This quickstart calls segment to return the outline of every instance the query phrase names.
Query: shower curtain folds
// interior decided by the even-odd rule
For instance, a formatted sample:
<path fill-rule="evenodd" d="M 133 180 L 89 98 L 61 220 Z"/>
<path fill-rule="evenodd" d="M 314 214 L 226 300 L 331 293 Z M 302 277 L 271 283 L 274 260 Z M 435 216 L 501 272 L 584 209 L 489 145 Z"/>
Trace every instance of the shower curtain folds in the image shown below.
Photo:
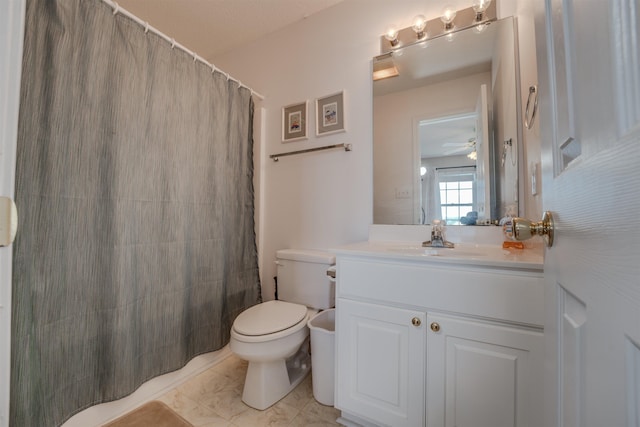
<path fill-rule="evenodd" d="M 240 312 L 259 301 L 260 291 L 255 240 L 252 143 L 253 103 L 250 91 L 175 48 L 122 14 L 114 16 L 110 7 L 99 0 L 28 0 L 27 7 L 16 174 L 16 201 L 21 213 L 21 230 L 14 244 L 10 426 L 56 426 L 86 407 L 126 396 L 150 378 L 181 368 L 194 356 L 219 349 L 228 343 L 231 324 Z"/>

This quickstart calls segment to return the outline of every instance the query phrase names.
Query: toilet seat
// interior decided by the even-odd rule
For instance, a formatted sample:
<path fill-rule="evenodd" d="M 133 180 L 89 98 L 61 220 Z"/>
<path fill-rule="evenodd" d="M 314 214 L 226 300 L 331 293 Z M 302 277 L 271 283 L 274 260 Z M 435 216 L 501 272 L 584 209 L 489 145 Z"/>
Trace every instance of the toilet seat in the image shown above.
<path fill-rule="evenodd" d="M 254 342 L 274 339 L 292 333 L 305 326 L 308 315 L 308 311 L 306 306 L 299 304 L 276 300 L 258 304 L 242 312 L 235 320 L 233 324 L 232 331 L 236 338 L 242 341 Z"/>

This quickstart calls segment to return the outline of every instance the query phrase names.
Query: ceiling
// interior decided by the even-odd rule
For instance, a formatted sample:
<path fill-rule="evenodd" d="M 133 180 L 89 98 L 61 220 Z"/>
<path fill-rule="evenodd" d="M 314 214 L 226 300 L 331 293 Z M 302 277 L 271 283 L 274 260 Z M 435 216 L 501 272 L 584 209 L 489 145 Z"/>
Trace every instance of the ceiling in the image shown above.
<path fill-rule="evenodd" d="M 211 62 L 214 57 L 229 51 L 239 46 L 256 40 L 265 35 L 276 31 L 336 4 L 344 0 L 118 0 L 117 4 L 185 47 Z"/>

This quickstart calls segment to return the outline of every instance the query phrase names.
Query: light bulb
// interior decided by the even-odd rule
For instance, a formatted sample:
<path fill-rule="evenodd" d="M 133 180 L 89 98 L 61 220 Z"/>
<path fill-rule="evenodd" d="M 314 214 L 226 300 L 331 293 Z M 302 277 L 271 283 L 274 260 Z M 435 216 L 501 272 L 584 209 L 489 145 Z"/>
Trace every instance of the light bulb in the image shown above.
<path fill-rule="evenodd" d="M 422 39 L 425 35 L 424 29 L 425 29 L 427 21 L 424 15 L 418 15 L 414 17 L 413 21 L 412 28 L 416 34 L 417 39 Z"/>
<path fill-rule="evenodd" d="M 440 18 L 442 22 L 443 22 L 445 26 L 445 30 L 449 30 L 453 28 L 453 24 L 452 24 L 457 12 L 456 11 L 452 6 L 448 5 L 443 8 L 442 14 Z"/>
<path fill-rule="evenodd" d="M 472 4 L 472 7 L 476 14 L 476 21 L 479 21 L 483 19 L 483 15 L 491 3 L 492 0 L 474 0 Z"/>
<path fill-rule="evenodd" d="M 391 44 L 391 46 L 396 46 L 399 42 L 397 38 L 398 34 L 398 30 L 397 29 L 394 25 L 390 25 L 387 29 L 385 33 L 385 39 L 389 41 Z"/>
<path fill-rule="evenodd" d="M 420 175 L 423 176 L 425 175 L 427 171 L 426 167 L 422 166 L 420 168 Z"/>

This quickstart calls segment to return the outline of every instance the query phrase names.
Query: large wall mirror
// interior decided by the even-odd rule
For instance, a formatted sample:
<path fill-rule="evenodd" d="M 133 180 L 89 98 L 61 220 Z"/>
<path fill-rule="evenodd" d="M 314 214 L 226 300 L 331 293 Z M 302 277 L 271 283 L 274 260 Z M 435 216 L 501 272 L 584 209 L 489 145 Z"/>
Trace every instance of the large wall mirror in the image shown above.
<path fill-rule="evenodd" d="M 395 50 L 387 61 L 393 61 L 399 76 L 373 81 L 374 189 L 374 224 L 427 224 L 436 219 L 445 220 L 448 225 L 472 225 L 498 219 L 507 214 L 518 215 L 518 168 L 520 124 L 517 100 L 518 87 L 515 24 L 511 16 L 477 28 L 470 28 Z"/>

